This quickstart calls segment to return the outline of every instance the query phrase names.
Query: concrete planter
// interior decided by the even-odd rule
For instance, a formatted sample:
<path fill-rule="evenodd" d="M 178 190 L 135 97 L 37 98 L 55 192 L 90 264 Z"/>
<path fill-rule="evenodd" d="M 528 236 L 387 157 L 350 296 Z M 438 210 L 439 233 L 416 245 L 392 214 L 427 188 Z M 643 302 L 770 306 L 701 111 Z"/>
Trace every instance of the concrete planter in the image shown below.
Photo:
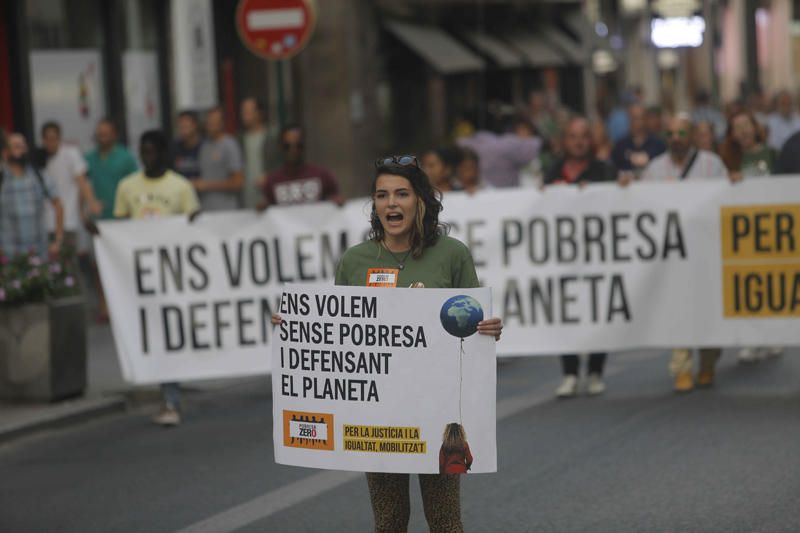
<path fill-rule="evenodd" d="M 0 398 L 15 401 L 54 401 L 82 395 L 87 384 L 87 330 L 85 300 L 80 296 L 56 300 L 50 303 L 30 304 L 16 307 L 0 308 Z"/>

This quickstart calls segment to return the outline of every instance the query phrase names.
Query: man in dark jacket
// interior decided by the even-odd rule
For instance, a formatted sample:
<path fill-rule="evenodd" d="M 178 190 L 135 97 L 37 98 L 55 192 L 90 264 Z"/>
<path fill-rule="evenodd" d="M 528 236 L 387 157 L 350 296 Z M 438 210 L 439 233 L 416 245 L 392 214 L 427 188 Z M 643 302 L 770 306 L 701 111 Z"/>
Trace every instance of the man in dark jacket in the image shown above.
<path fill-rule="evenodd" d="M 629 107 L 628 112 L 630 128 L 631 133 L 616 143 L 612 152 L 612 160 L 618 172 L 632 172 L 638 177 L 650 161 L 667 150 L 666 144 L 661 138 L 649 132 L 647 128 L 645 107 L 636 104 Z"/>
<path fill-rule="evenodd" d="M 781 150 L 775 168 L 774 174 L 796 174 L 800 173 L 800 131 L 788 138 Z"/>
<path fill-rule="evenodd" d="M 595 158 L 591 135 L 591 126 L 588 120 L 582 117 L 574 117 L 568 121 L 563 131 L 562 138 L 564 157 L 560 160 L 545 174 L 544 185 L 563 184 L 576 184 L 580 186 L 595 182 L 616 181 L 616 171 L 612 165 Z M 556 391 L 556 395 L 561 398 L 574 397 L 578 390 L 579 356 L 575 354 L 561 355 L 563 381 Z M 605 387 L 602 376 L 607 353 L 597 352 L 589 355 L 587 393 L 591 395 L 598 395 L 604 393 Z"/>
<path fill-rule="evenodd" d="M 562 159 L 556 162 L 546 173 L 544 177 L 544 185 L 561 184 L 576 184 L 583 185 L 590 182 L 616 181 L 616 170 L 610 164 L 596 159 L 592 143 L 590 122 L 582 117 L 572 117 L 565 126 L 562 136 L 564 155 Z"/>

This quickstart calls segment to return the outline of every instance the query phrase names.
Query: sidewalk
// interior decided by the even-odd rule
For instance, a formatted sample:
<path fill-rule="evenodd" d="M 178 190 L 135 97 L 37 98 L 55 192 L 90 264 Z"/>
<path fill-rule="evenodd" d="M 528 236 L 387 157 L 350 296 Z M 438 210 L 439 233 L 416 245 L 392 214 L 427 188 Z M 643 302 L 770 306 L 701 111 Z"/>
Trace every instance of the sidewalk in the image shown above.
<path fill-rule="evenodd" d="M 124 410 L 127 402 L 126 396 L 132 389 L 123 381 L 116 353 L 110 326 L 91 324 L 88 333 L 89 352 L 87 359 L 87 389 L 83 397 L 50 404 L 40 403 L 8 403 L 0 401 L 0 443 L 39 430 L 62 426 L 104 414 Z"/>
<path fill-rule="evenodd" d="M 43 430 L 62 427 L 102 415 L 152 405 L 154 410 L 161 398 L 158 386 L 135 386 L 127 384 L 123 379 L 110 325 L 99 325 L 91 323 L 88 333 L 89 352 L 87 359 L 87 388 L 83 397 L 50 404 L 42 403 L 8 403 L 0 400 L 0 444 L 21 436 Z M 263 383 L 266 392 L 270 392 L 270 376 L 253 376 L 249 377 L 194 381 L 182 386 L 187 404 L 205 393 L 212 393 L 255 383 Z"/>

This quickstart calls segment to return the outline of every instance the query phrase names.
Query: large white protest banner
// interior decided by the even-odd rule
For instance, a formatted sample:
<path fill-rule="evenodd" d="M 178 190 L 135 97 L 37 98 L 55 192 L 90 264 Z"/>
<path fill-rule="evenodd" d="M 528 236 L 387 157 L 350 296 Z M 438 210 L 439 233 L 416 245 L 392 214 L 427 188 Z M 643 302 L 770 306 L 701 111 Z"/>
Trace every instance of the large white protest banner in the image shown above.
<path fill-rule="evenodd" d="M 800 344 L 800 179 L 772 177 L 731 185 L 723 180 L 656 184 L 638 183 L 624 189 L 610 183 L 583 188 L 556 186 L 542 192 L 528 189 L 485 191 L 477 194 L 447 193 L 442 219 L 452 224 L 451 234 L 469 245 L 483 286 L 492 288 L 496 313 L 507 325 L 497 351 L 502 355 L 531 355 L 625 349 L 642 347 L 776 345 Z M 153 383 L 171 379 L 213 378 L 269 372 L 270 316 L 286 283 L 332 284 L 337 262 L 346 248 L 364 240 L 368 230 L 369 200 L 360 198 L 340 208 L 330 204 L 268 209 L 262 216 L 252 212 L 206 213 L 190 224 L 185 218 L 101 223 L 101 235 L 96 240 L 97 257 L 110 308 L 114 334 L 126 379 L 135 383 Z"/>
<path fill-rule="evenodd" d="M 96 256 L 111 317 L 112 328 L 124 378 L 131 383 L 144 384 L 170 381 L 245 376 L 269 372 L 270 315 L 277 307 L 284 284 L 297 281 L 310 282 L 332 279 L 338 259 L 347 245 L 345 220 L 336 220 L 335 209 L 317 208 L 304 210 L 301 219 L 295 219 L 293 210 L 273 209 L 267 217 L 260 217 L 253 212 L 207 213 L 191 224 L 185 217 L 99 223 L 100 234 L 95 240 Z"/>
<path fill-rule="evenodd" d="M 488 195 L 477 206 L 467 197 L 447 199 L 445 219 L 456 221 L 457 233 L 471 248 L 483 284 L 493 288 L 496 311 L 507 324 L 499 353 L 561 353 L 654 347 L 731 346 L 798 344 L 800 335 L 800 181 L 792 178 L 771 178 L 732 185 L 723 180 L 690 183 L 641 183 L 622 189 L 614 183 L 585 187 L 551 187 L 542 193 L 523 192 Z"/>
<path fill-rule="evenodd" d="M 438 473 L 496 472 L 495 403 L 496 372 L 495 339 L 475 332 L 479 321 L 491 315 L 491 295 L 489 289 L 387 289 L 324 286 L 287 286 L 279 309 L 283 322 L 275 334 L 272 357 L 273 425 L 275 460 L 279 463 L 307 467 L 376 472 Z"/>

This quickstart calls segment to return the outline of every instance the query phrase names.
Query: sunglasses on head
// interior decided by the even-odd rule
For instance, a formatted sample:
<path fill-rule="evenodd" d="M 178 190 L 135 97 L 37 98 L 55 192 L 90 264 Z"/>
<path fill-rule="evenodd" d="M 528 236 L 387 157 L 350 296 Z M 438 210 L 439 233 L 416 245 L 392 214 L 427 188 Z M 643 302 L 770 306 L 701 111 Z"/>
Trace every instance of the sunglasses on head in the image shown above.
<path fill-rule="evenodd" d="M 412 155 L 402 155 L 400 156 L 393 156 L 381 158 L 377 159 L 375 163 L 376 167 L 396 165 L 401 166 L 413 166 L 419 168 L 419 164 L 417 158 Z"/>

